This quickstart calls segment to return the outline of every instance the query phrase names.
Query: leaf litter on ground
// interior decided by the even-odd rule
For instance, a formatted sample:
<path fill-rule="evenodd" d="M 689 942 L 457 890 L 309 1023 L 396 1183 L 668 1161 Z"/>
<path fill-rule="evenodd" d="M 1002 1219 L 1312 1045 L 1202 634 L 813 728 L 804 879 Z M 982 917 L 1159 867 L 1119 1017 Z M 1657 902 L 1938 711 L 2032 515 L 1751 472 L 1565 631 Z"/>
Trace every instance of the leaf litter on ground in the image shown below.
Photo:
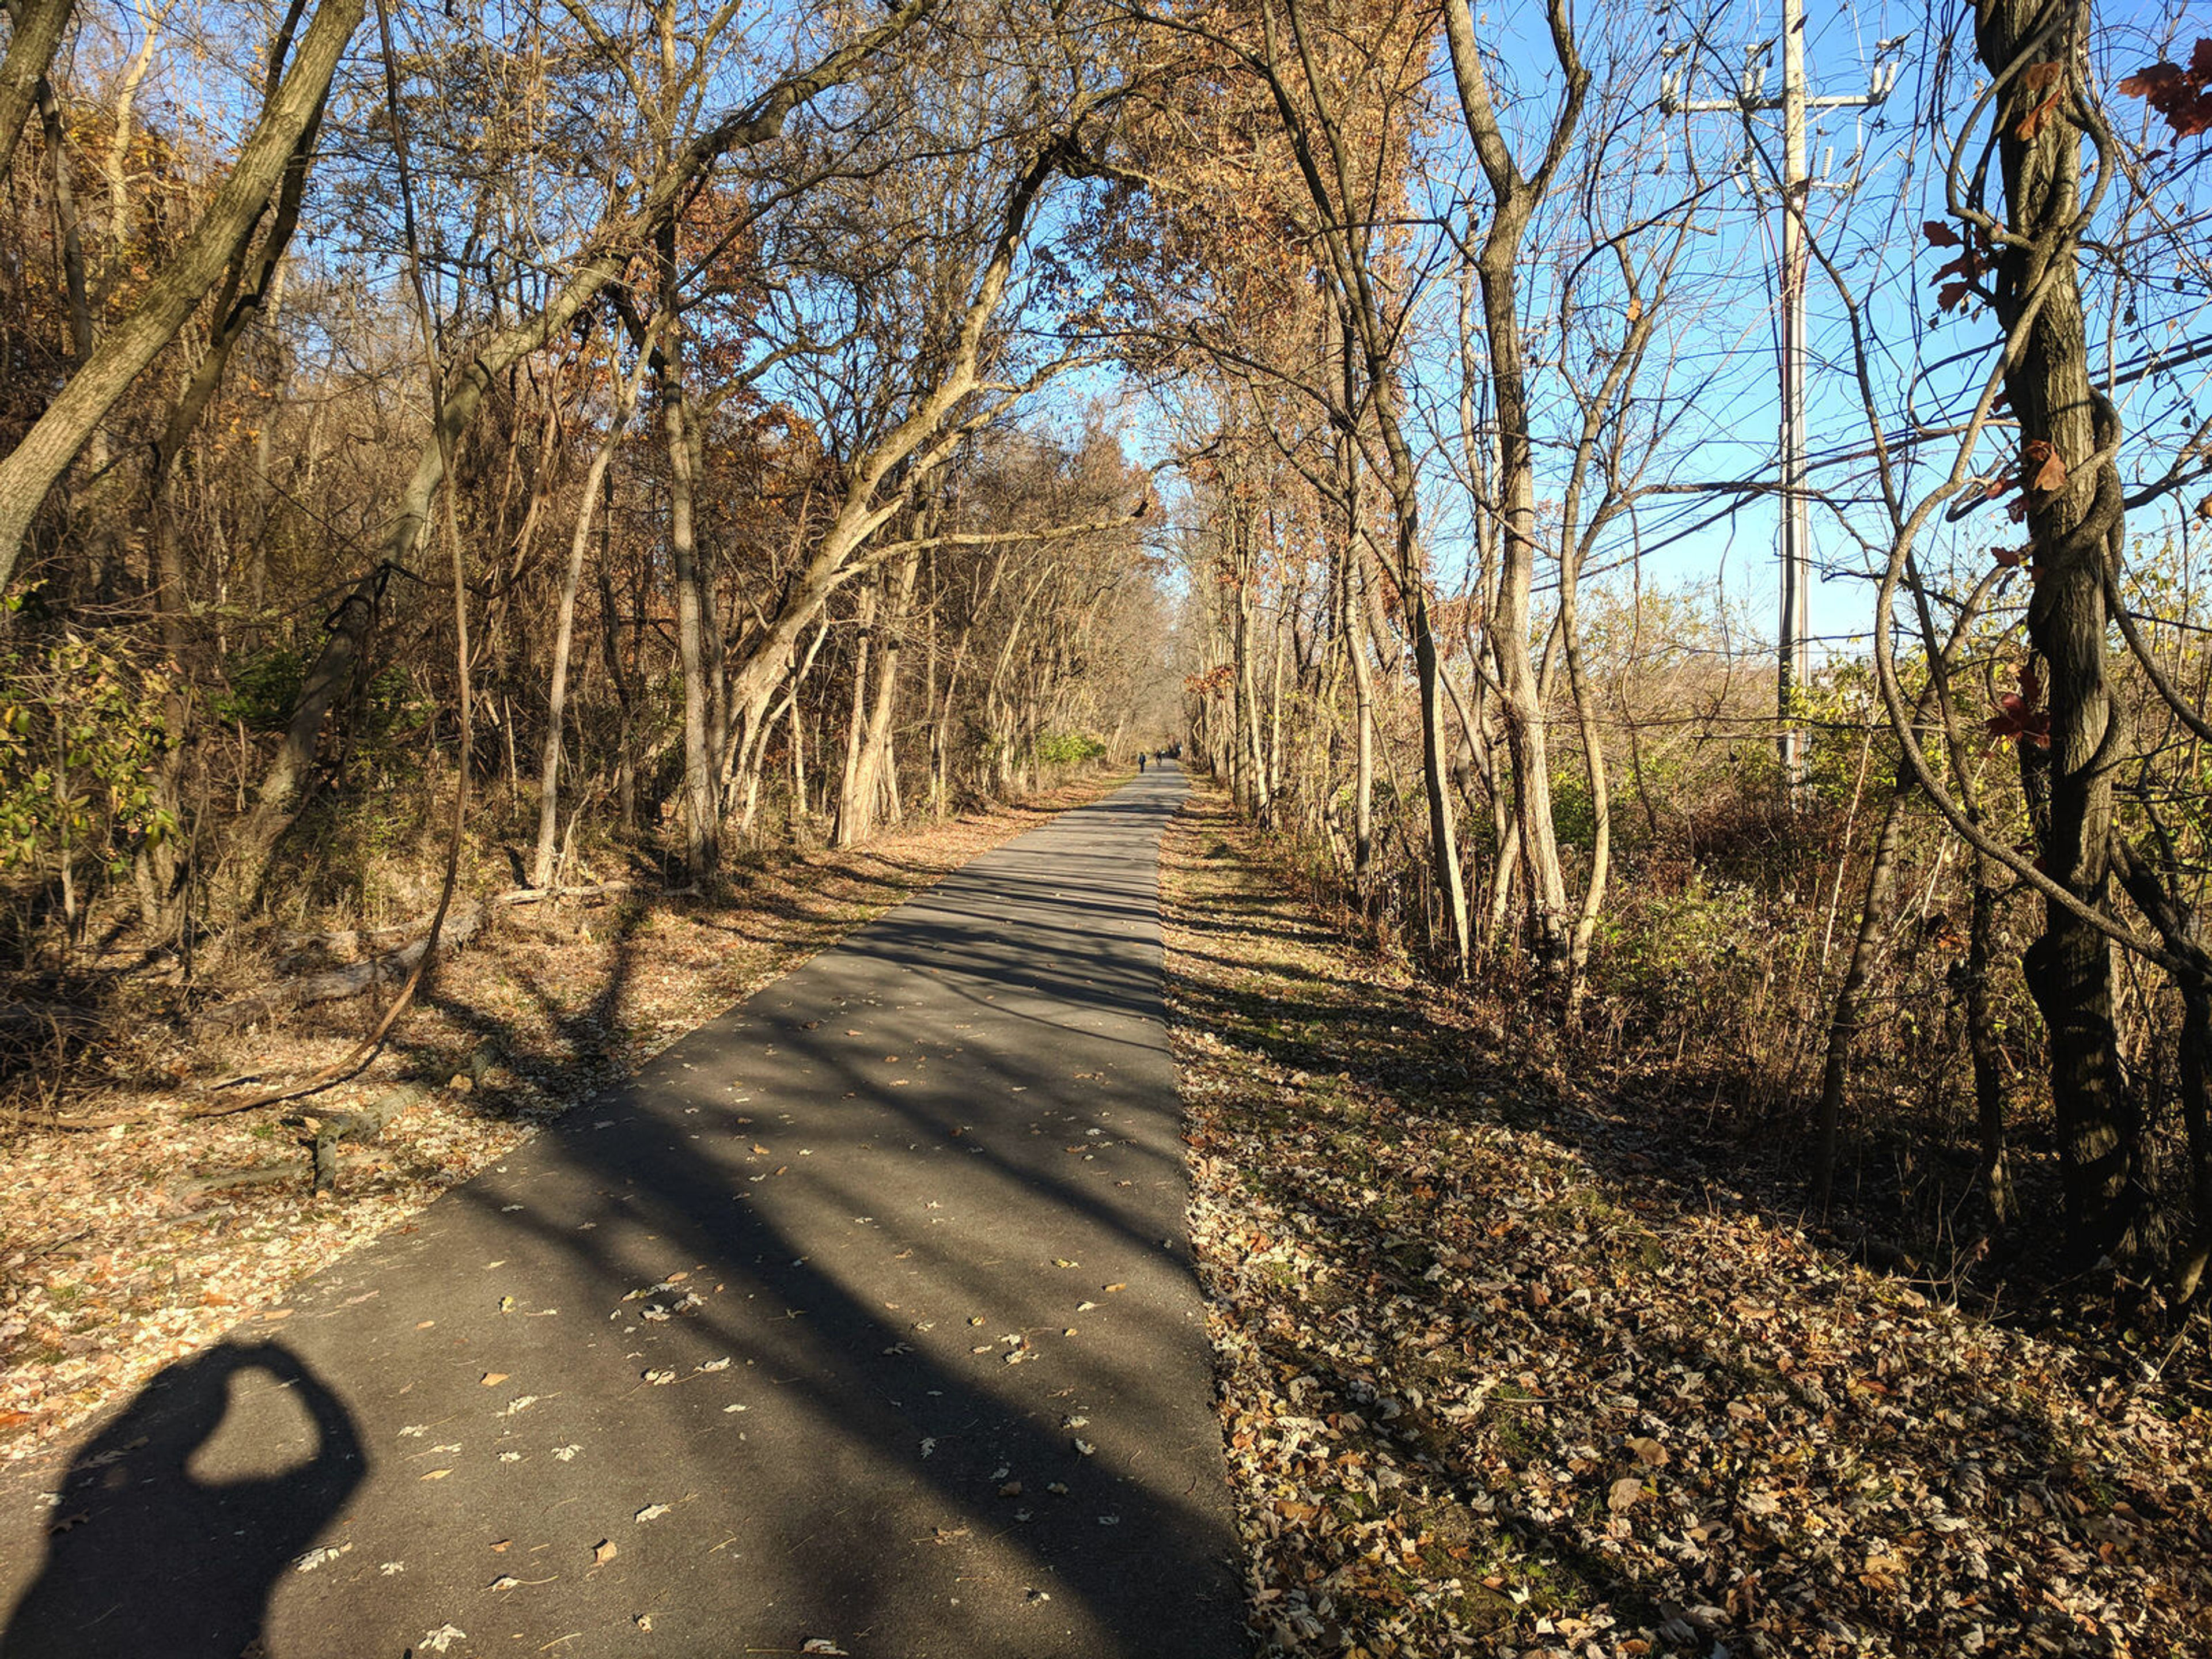
<path fill-rule="evenodd" d="M 1163 849 L 1170 1019 L 1188 1115 L 1196 1263 L 1206 1289 L 1256 1639 L 1266 1654 L 1401 1659 L 1481 1656 L 2154 1655 L 2168 1659 L 2212 1652 L 2212 1470 L 2205 1413 L 2152 1378 L 2117 1376 L 2069 1348 L 1942 1304 L 1816 1245 L 1788 1220 L 1662 1177 L 1640 1125 L 1548 1092 L 1434 991 L 1348 950 L 1297 902 L 1218 794 L 1195 791 Z"/>

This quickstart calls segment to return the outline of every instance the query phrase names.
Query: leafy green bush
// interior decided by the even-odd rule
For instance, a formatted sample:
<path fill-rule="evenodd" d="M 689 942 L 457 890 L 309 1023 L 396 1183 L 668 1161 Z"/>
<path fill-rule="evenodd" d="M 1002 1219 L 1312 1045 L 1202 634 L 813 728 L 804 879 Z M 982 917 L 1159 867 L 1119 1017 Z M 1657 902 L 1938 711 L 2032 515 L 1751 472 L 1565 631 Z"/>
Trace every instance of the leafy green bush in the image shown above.
<path fill-rule="evenodd" d="M 228 726 L 242 723 L 252 730 L 268 731 L 283 728 L 298 698 L 305 672 L 305 661 L 298 652 L 280 647 L 234 656 L 226 665 L 227 689 L 210 698 L 210 708 L 216 718 Z"/>
<path fill-rule="evenodd" d="M 170 683 L 166 673 L 142 669 L 72 634 L 45 646 L 0 653 L 0 868 L 35 867 L 51 859 L 94 859 L 117 875 L 128 869 L 133 846 L 156 844 L 177 830 L 172 814 L 159 804 L 158 766 L 174 743 L 162 713 Z"/>
<path fill-rule="evenodd" d="M 1036 747 L 1036 757 L 1041 763 L 1060 766 L 1072 766 L 1098 757 L 1106 752 L 1105 744 L 1086 732 L 1066 732 L 1044 734 L 1038 738 Z"/>

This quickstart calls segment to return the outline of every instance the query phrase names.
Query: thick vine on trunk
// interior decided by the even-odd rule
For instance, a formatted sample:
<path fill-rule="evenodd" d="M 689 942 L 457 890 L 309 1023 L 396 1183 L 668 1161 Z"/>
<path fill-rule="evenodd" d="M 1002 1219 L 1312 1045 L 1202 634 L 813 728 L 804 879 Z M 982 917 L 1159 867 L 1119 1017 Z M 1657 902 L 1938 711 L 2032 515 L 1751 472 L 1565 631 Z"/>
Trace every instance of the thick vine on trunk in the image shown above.
<path fill-rule="evenodd" d="M 2038 571 L 2027 625 L 2050 699 L 2048 749 L 2023 742 L 2022 761 L 2045 804 L 2037 825 L 2042 869 L 2092 908 L 2106 904 L 2113 818 L 2112 766 L 2122 737 L 2108 674 L 2104 562 L 2122 532 L 2121 483 L 2114 462 L 2090 465 L 2105 435 L 2094 409 L 2079 277 L 2083 137 L 2072 102 L 2089 9 L 2083 0 L 1979 0 L 1975 27 L 1981 61 L 2003 84 L 1995 118 L 2007 217 L 1994 288 L 1996 311 L 2012 346 L 2004 386 L 2021 441 L 2021 479 Z M 2024 954 L 2025 977 L 2045 1019 L 2070 1248 L 2085 1262 L 2130 1248 L 2144 1203 L 2141 1110 L 2123 1079 L 2118 1047 L 2111 945 L 2100 931 L 2060 905 L 2046 902 L 2044 931 Z M 2045 95 L 2023 71 L 2038 62 L 2060 63 L 2062 98 L 2039 116 Z M 2054 460 L 2064 474 L 2057 488 L 2043 488 Z"/>

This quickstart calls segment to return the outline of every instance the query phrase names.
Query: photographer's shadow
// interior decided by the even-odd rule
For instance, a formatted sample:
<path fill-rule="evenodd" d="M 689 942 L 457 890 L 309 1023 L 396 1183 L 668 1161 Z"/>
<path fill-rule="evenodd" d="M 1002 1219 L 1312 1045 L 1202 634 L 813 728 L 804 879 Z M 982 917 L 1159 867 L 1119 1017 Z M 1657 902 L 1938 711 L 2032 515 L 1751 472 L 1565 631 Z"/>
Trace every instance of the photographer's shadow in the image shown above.
<path fill-rule="evenodd" d="M 54 1510 L 46 1564 L 0 1634 L 0 1659 L 234 1659 L 258 1647 L 272 1586 L 337 1515 L 367 1474 L 362 1448 L 349 1411 L 307 1365 L 283 1345 L 227 1343 L 165 1370 L 74 1461 Z"/>

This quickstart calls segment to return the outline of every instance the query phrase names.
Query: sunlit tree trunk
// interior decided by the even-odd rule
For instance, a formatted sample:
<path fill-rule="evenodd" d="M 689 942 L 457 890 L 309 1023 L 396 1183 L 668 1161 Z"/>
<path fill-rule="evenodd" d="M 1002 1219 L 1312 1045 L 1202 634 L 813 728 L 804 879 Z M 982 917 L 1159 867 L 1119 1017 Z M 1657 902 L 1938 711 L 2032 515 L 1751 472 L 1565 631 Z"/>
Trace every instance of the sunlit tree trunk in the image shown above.
<path fill-rule="evenodd" d="M 1492 104 L 1487 75 L 1466 0 L 1446 0 L 1443 18 L 1462 116 L 1490 186 L 1493 209 L 1475 261 L 1496 434 L 1500 572 L 1490 635 L 1499 672 L 1501 708 L 1514 777 L 1514 799 L 1521 855 L 1529 874 L 1528 908 L 1539 963 L 1554 975 L 1567 971 L 1571 946 L 1566 901 L 1552 811 L 1548 750 L 1541 689 L 1530 660 L 1530 603 L 1537 553 L 1534 459 L 1526 386 L 1526 356 L 1518 318 L 1519 270 L 1527 233 L 1577 128 L 1589 83 L 1564 0 L 1547 0 L 1547 18 L 1564 82 L 1542 158 L 1532 173 L 1522 173 Z"/>
<path fill-rule="evenodd" d="M 665 430 L 669 481 L 669 551 L 677 612 L 677 634 L 683 697 L 683 813 L 686 874 L 694 883 L 712 881 L 719 869 L 719 811 L 713 767 L 707 641 L 707 607 L 696 536 L 694 459 L 684 382 L 684 333 L 676 289 L 677 252 L 672 225 L 662 231 L 658 244 L 662 336 L 656 356 L 655 380 Z"/>
<path fill-rule="evenodd" d="M 618 382 L 619 389 L 603 439 L 594 451 L 579 498 L 578 510 L 558 598 L 549 683 L 546 729 L 538 775 L 538 826 L 532 879 L 537 887 L 549 886 L 554 876 L 559 793 L 558 787 L 576 603 L 595 510 L 599 509 L 610 465 L 630 420 L 651 358 L 653 342 L 649 338 L 639 349 L 633 371 Z"/>
<path fill-rule="evenodd" d="M 21 132 L 73 12 L 73 0 L 11 0 L 7 9 L 12 29 L 4 60 L 0 60 L 0 178 L 7 175 Z M 5 571 L 0 571 L 0 585 L 4 585 Z M 356 22 L 361 14 L 357 7 L 354 15 Z"/>
<path fill-rule="evenodd" d="M 26 532 L 52 484 L 71 464 L 113 405 L 167 345 L 228 270 L 259 222 L 304 134 L 318 119 L 338 60 L 363 15 L 363 0 L 324 0 L 228 173 L 202 210 L 191 232 L 168 256 L 131 313 L 112 326 L 0 465 L 0 589 L 12 575 Z M 39 0 L 22 0 L 17 30 L 0 76 L 0 162 L 11 154 L 17 132 L 34 99 L 52 45 L 47 44 L 16 107 L 18 46 L 34 54 L 38 41 L 20 33 L 52 26 L 57 36 L 69 9 L 51 11 Z"/>

